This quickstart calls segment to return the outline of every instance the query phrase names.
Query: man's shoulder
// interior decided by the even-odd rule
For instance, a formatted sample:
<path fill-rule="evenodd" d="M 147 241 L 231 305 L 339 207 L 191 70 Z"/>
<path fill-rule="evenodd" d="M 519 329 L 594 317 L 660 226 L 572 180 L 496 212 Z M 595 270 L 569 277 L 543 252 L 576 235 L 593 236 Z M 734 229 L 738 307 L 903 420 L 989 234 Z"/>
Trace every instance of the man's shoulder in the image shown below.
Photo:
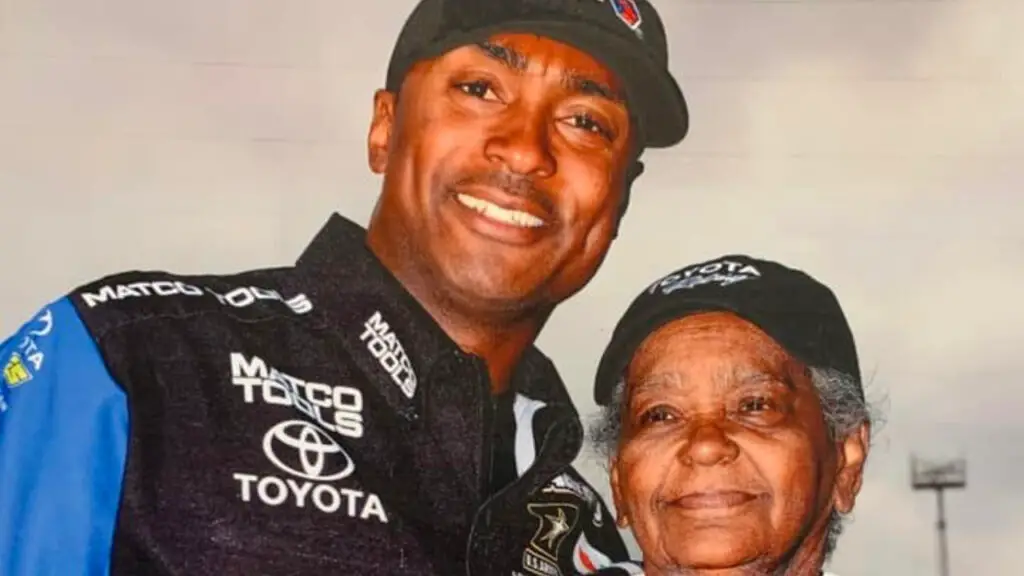
<path fill-rule="evenodd" d="M 181 318 L 203 314 L 209 318 L 220 318 L 226 321 L 252 321 L 284 315 L 304 315 L 312 309 L 312 303 L 297 281 L 291 267 L 250 270 L 227 274 L 190 275 L 161 270 L 134 270 L 108 275 L 79 286 L 68 293 L 67 297 L 94 331 L 104 332 L 115 327 L 129 325 L 149 320 Z"/>

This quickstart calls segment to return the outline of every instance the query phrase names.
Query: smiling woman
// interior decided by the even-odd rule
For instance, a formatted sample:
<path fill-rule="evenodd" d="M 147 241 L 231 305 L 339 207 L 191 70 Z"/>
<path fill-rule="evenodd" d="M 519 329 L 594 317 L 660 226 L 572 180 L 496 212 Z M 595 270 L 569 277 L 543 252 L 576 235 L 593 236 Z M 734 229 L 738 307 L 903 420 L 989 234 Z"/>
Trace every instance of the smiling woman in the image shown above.
<path fill-rule="evenodd" d="M 595 394 L 606 411 L 591 433 L 608 457 L 619 524 L 631 528 L 644 554 L 645 575 L 685 574 L 818 576 L 835 547 L 843 516 L 851 511 L 860 488 L 869 445 L 871 411 L 863 395 L 853 337 L 833 292 L 806 274 L 773 262 L 729 256 L 682 269 L 657 281 L 640 295 L 623 317 L 601 362 Z"/>

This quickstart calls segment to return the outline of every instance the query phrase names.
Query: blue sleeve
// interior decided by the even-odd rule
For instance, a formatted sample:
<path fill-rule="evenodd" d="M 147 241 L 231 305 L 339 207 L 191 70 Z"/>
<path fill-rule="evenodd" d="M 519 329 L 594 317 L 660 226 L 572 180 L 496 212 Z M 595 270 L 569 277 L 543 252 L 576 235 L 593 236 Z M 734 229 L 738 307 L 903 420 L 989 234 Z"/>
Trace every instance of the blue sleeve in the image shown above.
<path fill-rule="evenodd" d="M 128 436 L 128 415 L 126 395 L 109 373 L 92 338 L 69 300 L 59 299 L 11 337 L 0 344 L 0 536 L 0 573 L 4 576 L 101 576 L 109 573 L 112 541 L 119 503 Z"/>

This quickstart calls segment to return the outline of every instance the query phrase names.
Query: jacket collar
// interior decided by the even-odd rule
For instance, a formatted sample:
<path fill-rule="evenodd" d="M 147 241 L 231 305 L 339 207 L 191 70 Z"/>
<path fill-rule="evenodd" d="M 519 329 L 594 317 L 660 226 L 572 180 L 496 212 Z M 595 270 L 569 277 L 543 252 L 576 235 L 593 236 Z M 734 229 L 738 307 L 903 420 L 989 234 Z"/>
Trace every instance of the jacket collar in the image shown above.
<path fill-rule="evenodd" d="M 385 393 L 386 399 L 415 409 L 415 389 L 410 399 L 406 393 L 417 387 L 424 376 L 434 372 L 437 364 L 461 353 L 458 347 L 418 302 L 383 265 L 366 244 L 366 229 L 336 213 L 331 216 L 298 259 L 295 269 L 306 281 L 314 297 L 314 302 L 331 326 L 341 329 L 354 357 L 365 358 L 370 339 L 383 334 L 385 343 L 393 347 L 396 341 L 408 359 L 414 384 L 401 369 L 395 369 L 391 392 Z M 575 410 L 564 384 L 550 359 L 532 345 L 512 374 L 512 388 L 515 392 L 546 403 L 564 405 Z M 380 372 L 381 366 L 370 363 L 368 373 Z M 410 383 L 404 389 L 396 383 L 396 379 Z"/>

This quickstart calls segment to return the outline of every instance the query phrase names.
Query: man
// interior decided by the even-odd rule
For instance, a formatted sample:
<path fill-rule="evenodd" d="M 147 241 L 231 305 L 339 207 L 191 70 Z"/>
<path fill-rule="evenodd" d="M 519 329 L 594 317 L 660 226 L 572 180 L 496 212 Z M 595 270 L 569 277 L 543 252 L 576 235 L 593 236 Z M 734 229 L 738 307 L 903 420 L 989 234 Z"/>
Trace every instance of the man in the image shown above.
<path fill-rule="evenodd" d="M 383 177 L 382 192 L 367 231 L 335 215 L 292 267 L 221 276 L 183 276 L 160 272 L 131 272 L 92 282 L 48 306 L 0 347 L 3 376 L 0 433 L 0 573 L 7 575 L 78 574 L 546 574 L 586 572 L 625 558 L 625 549 L 603 503 L 570 465 L 583 441 L 578 416 L 553 366 L 532 344 L 555 306 L 581 289 L 597 271 L 616 232 L 644 148 L 675 145 L 687 132 L 687 107 L 668 68 L 664 31 L 655 10 L 644 1 L 423 0 L 409 18 L 392 55 L 385 89 L 376 93 L 368 141 L 369 166 Z"/>
<path fill-rule="evenodd" d="M 609 457 L 612 487 L 620 526 L 631 528 L 643 553 L 645 575 L 740 576 L 751 575 L 818 576 L 835 547 L 843 516 L 853 510 L 869 448 L 870 411 L 864 397 L 854 339 L 834 292 L 808 275 L 775 262 L 733 255 L 686 267 L 658 280 L 637 297 L 623 316 L 599 365 L 594 398 L 607 409 L 593 436 Z"/>

